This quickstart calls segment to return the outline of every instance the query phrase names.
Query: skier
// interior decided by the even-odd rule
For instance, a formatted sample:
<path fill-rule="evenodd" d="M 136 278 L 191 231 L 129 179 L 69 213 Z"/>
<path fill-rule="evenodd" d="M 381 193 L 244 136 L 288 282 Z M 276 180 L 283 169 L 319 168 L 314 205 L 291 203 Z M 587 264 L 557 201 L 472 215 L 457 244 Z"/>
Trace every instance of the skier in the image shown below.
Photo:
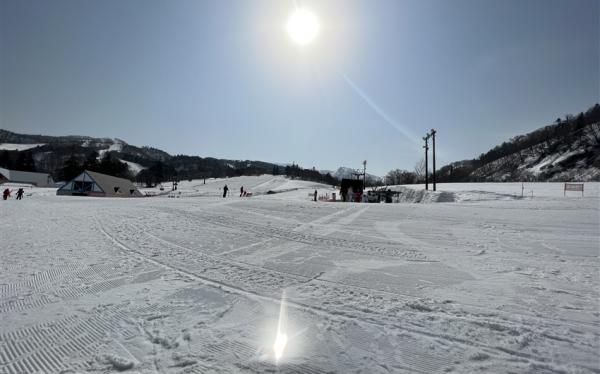
<path fill-rule="evenodd" d="M 243 186 L 241 186 L 240 191 L 240 197 L 244 196 L 244 190 Z"/>
<path fill-rule="evenodd" d="M 315 188 L 314 195 L 314 200 L 316 203 L 317 199 L 317 191 Z"/>
<path fill-rule="evenodd" d="M 7 187 L 3 192 L 3 200 L 7 200 L 10 195 L 10 191 Z"/>
<path fill-rule="evenodd" d="M 21 200 L 24 193 L 24 192 L 23 188 L 19 188 L 16 194 L 16 198 L 17 200 Z"/>
<path fill-rule="evenodd" d="M 228 190 L 228 188 L 226 184 L 223 189 L 223 198 L 225 198 L 227 194 Z"/>

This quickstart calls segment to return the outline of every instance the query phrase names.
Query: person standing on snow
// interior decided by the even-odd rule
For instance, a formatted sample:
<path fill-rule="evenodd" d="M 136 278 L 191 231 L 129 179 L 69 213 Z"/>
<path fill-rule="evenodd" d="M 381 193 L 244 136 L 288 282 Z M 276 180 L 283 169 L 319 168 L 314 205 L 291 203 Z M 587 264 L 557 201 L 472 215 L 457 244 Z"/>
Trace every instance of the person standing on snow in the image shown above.
<path fill-rule="evenodd" d="M 314 195 L 314 200 L 316 203 L 317 199 L 317 191 L 315 188 Z"/>
<path fill-rule="evenodd" d="M 364 203 L 368 203 L 369 201 L 368 194 L 365 192 L 363 192 L 362 197 L 362 202 Z"/>
<path fill-rule="evenodd" d="M 3 200 L 7 200 L 10 195 L 10 191 L 7 187 L 3 192 Z"/>
<path fill-rule="evenodd" d="M 17 200 L 21 200 L 24 193 L 24 192 L 23 188 L 19 188 L 16 194 L 16 198 Z"/>
<path fill-rule="evenodd" d="M 227 194 L 228 190 L 228 188 L 226 184 L 223 189 L 223 198 L 225 198 Z"/>
<path fill-rule="evenodd" d="M 244 196 L 244 190 L 243 186 L 241 186 L 240 191 L 240 197 Z"/>

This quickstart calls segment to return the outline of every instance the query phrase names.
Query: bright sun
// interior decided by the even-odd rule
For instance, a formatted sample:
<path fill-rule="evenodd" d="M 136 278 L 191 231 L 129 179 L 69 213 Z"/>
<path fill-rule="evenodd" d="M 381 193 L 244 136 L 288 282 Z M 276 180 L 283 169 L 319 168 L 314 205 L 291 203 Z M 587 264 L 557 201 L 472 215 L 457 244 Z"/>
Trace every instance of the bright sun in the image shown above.
<path fill-rule="evenodd" d="M 293 41 L 300 45 L 306 45 L 311 43 L 315 39 L 319 32 L 319 25 L 318 20 L 314 14 L 307 10 L 299 9 L 294 12 L 289 19 L 286 26 L 287 31 Z"/>

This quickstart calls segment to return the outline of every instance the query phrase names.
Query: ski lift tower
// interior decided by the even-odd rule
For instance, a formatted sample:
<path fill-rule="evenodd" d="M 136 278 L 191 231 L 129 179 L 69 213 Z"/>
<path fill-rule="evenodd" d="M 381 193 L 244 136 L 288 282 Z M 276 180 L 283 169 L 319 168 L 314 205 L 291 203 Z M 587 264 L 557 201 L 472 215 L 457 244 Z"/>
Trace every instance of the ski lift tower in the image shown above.
<path fill-rule="evenodd" d="M 360 180 L 361 178 L 364 174 L 358 170 L 356 170 L 350 174 L 353 176 L 353 179 Z"/>
<path fill-rule="evenodd" d="M 362 176 L 363 181 L 363 185 L 367 185 L 365 184 L 366 180 L 366 164 L 367 160 L 363 161 L 363 169 L 362 173 L 359 169 L 355 169 L 351 174 L 353 177 L 354 179 L 354 177 L 358 180 L 360 180 Z"/>

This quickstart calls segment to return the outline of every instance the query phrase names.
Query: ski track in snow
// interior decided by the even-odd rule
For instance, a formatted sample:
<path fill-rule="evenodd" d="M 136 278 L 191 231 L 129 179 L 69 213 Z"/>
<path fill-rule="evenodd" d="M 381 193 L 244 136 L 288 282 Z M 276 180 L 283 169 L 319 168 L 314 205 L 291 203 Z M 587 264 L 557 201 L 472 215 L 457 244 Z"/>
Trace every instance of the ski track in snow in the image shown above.
<path fill-rule="evenodd" d="M 537 199 L 439 204 L 334 204 L 309 202 L 305 190 L 251 199 L 204 197 L 181 199 L 103 199 L 33 195 L 29 200 L 2 202 L 0 231 L 3 241 L 0 269 L 0 373 L 118 372 L 217 373 L 239 372 L 324 373 L 338 372 L 400 373 L 474 372 L 597 373 L 600 329 L 598 259 L 598 196 L 570 200 L 550 196 Z M 297 337 L 290 341 L 286 358 L 277 366 L 268 359 L 283 288 L 287 293 L 288 317 Z M 275 179 L 245 177 L 239 184 L 276 188 Z M 484 184 L 471 189 L 485 190 Z"/>

